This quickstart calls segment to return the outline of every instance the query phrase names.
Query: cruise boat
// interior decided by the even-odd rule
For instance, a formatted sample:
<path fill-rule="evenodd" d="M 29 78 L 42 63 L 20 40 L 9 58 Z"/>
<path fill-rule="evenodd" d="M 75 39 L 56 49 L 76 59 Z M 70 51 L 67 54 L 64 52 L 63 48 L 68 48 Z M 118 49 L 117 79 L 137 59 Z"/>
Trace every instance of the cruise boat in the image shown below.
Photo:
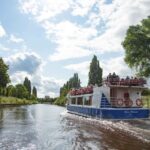
<path fill-rule="evenodd" d="M 70 91 L 67 96 L 68 101 L 67 108 L 68 112 L 71 113 L 87 117 L 91 117 L 101 119 L 117 119 L 121 120 L 126 119 L 148 119 L 150 114 L 149 105 L 149 100 L 142 99 L 142 91 L 147 88 L 146 86 L 146 82 L 147 81 L 142 78 L 135 78 L 131 77 L 121 78 L 118 76 L 114 74 L 113 75 L 109 74 L 109 76 L 103 81 L 103 85 L 101 86 L 91 86 L 93 85 L 84 88 L 74 89 L 70 90 Z"/>

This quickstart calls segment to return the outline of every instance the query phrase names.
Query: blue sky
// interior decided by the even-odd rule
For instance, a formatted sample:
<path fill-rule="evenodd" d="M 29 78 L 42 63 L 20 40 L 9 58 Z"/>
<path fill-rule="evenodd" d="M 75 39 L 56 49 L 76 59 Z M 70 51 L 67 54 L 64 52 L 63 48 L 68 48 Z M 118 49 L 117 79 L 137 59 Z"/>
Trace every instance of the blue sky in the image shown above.
<path fill-rule="evenodd" d="M 133 74 L 133 70 L 132 72 L 123 61 L 124 55 L 124 51 L 121 45 L 122 40 L 124 39 L 127 28 L 131 25 L 137 24 L 144 18 L 150 15 L 150 0 L 125 0 L 127 1 L 119 0 L 62 0 L 12 0 L 14 1 L 6 0 L 0 0 L 0 56 L 3 57 L 6 62 L 10 67 L 9 73 L 13 84 L 15 84 L 23 81 L 25 76 L 28 76 L 32 82 L 32 84 L 36 86 L 38 90 L 38 96 L 42 97 L 45 95 L 49 95 L 53 97 L 58 96 L 60 87 L 72 76 L 74 72 L 78 72 L 83 86 L 87 85 L 88 78 L 89 64 L 94 54 L 97 55 L 103 70 L 103 76 L 106 76 L 110 72 L 114 72 L 114 71 L 120 75 Z"/>

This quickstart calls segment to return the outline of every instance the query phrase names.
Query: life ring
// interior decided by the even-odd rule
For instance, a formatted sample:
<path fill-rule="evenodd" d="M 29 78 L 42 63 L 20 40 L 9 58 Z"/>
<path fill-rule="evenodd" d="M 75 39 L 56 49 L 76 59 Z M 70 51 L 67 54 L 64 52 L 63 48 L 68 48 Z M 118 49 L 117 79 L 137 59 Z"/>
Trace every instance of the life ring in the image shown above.
<path fill-rule="evenodd" d="M 123 99 L 117 99 L 117 104 L 118 106 L 122 106 L 123 104 Z"/>
<path fill-rule="evenodd" d="M 137 99 L 136 101 L 136 105 L 140 107 L 144 106 L 143 105 L 143 103 L 141 99 Z"/>
<path fill-rule="evenodd" d="M 133 101 L 129 99 L 124 101 L 126 107 L 131 107 L 133 105 Z"/>

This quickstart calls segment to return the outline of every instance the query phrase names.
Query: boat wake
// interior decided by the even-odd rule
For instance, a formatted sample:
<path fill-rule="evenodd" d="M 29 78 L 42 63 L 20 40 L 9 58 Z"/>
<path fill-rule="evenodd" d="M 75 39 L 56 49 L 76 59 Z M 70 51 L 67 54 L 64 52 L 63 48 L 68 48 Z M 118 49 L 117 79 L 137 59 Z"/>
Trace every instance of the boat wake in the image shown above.
<path fill-rule="evenodd" d="M 150 144 L 150 121 L 149 119 L 145 120 L 139 120 L 123 121 L 119 121 L 107 120 L 92 118 L 87 118 L 82 116 L 74 115 L 76 114 L 71 114 L 66 111 L 62 112 L 64 113 L 61 113 L 62 116 L 67 118 L 73 120 L 77 121 L 81 123 L 85 123 L 91 125 L 97 126 L 103 130 L 107 131 L 108 130 L 114 133 L 116 133 L 116 132 L 120 134 L 133 137 L 145 143 L 146 143 Z"/>

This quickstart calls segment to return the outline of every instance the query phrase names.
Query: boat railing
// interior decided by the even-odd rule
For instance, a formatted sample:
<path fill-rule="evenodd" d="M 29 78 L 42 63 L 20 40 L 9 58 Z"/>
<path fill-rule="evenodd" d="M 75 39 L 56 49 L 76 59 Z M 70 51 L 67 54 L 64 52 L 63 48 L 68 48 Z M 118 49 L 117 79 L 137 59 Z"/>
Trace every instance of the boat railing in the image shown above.
<path fill-rule="evenodd" d="M 147 84 L 145 79 L 144 78 L 140 78 L 134 77 L 135 78 L 131 77 L 121 77 L 121 78 L 118 76 L 114 77 L 110 77 L 108 76 L 107 78 L 103 79 L 103 84 L 110 85 L 126 86 L 143 86 Z"/>
<path fill-rule="evenodd" d="M 121 98 L 115 97 L 111 97 L 107 99 L 105 98 L 104 97 L 101 101 L 101 105 L 100 107 L 104 108 L 108 108 L 108 107 L 112 108 L 116 107 L 118 108 L 127 107 L 146 108 L 150 108 L 150 98 L 142 97 L 143 98 L 138 98 L 135 100 Z"/>

